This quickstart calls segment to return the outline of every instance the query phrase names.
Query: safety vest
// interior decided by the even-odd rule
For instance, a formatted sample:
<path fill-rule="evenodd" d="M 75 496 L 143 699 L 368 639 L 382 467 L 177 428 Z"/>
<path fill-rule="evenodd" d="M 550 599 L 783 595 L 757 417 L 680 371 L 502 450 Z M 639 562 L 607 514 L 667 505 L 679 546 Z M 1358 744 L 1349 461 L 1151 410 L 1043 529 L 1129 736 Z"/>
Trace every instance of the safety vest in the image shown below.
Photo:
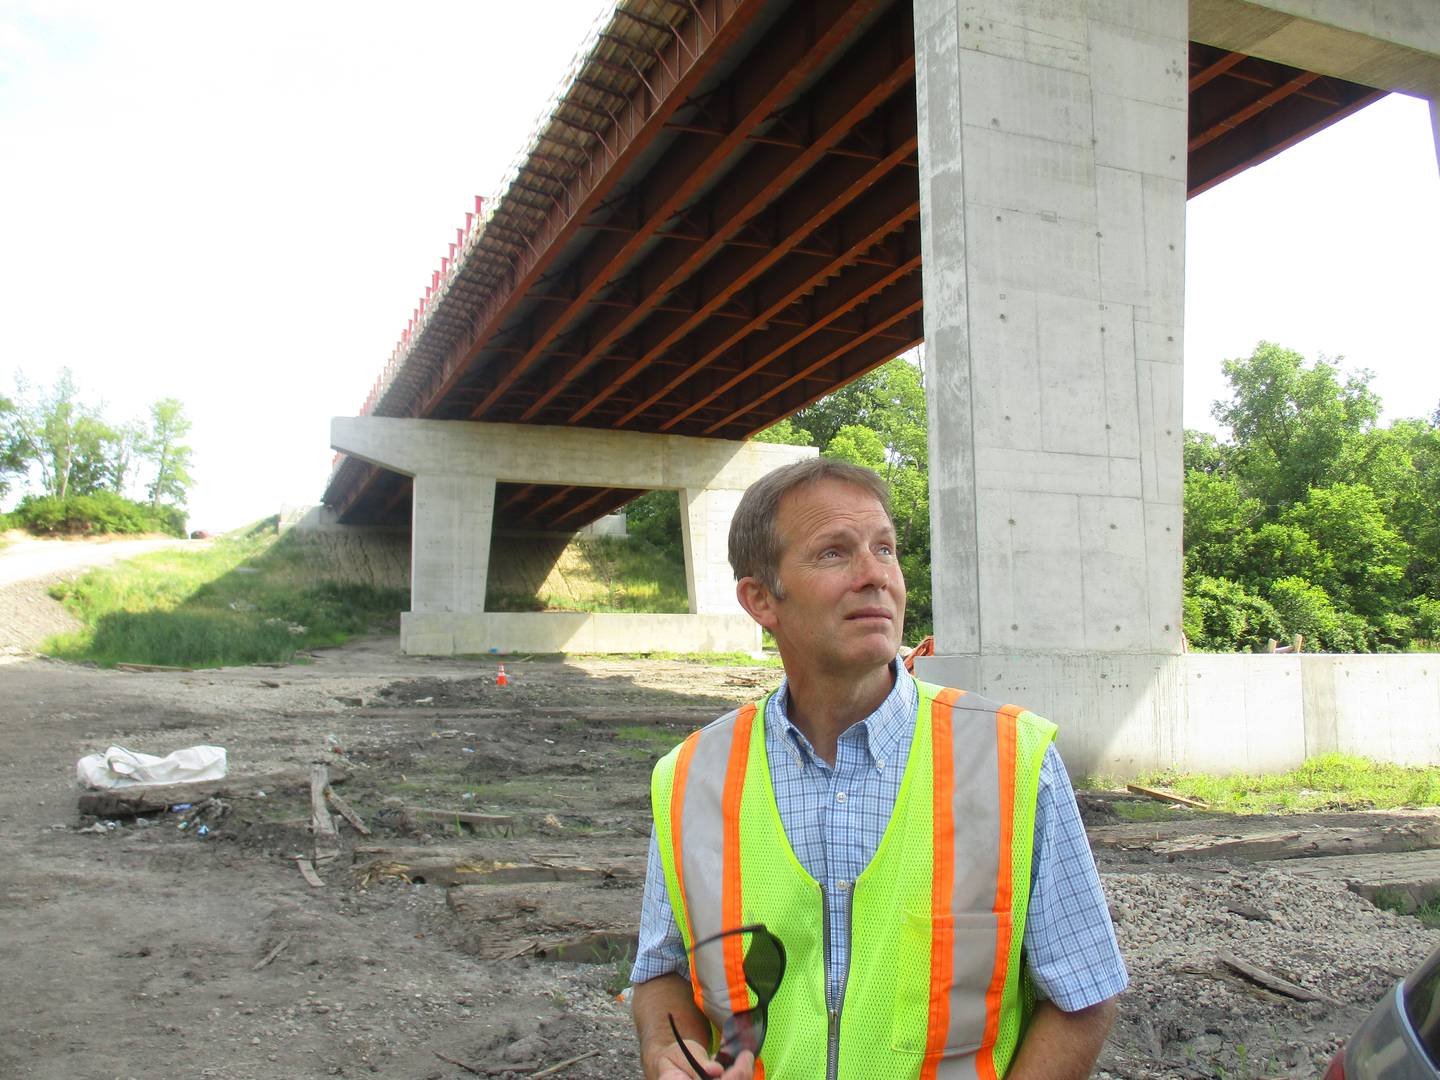
<path fill-rule="evenodd" d="M 824 967 L 827 927 L 824 888 L 803 869 L 788 842 L 778 811 L 765 750 L 765 698 L 726 715 L 692 735 L 657 764 L 651 782 L 657 839 L 672 907 L 686 948 L 721 931 L 761 922 L 784 944 L 786 974 L 768 1010 L 767 1032 L 756 1075 L 774 1080 L 874 1080 L 879 1077 L 981 1080 L 1003 1077 L 1019 1042 L 1032 1000 L 1020 959 L 1029 893 L 1037 787 L 1042 758 L 1056 730 L 1053 724 L 1019 708 L 917 681 L 919 701 L 912 747 L 889 822 L 871 862 L 839 901 L 850 903 L 850 961 L 838 1009 L 827 1008 Z M 697 1005 L 715 1026 L 753 1004 L 743 973 L 743 943 L 731 936 L 723 947 L 691 954 L 691 980 Z"/>

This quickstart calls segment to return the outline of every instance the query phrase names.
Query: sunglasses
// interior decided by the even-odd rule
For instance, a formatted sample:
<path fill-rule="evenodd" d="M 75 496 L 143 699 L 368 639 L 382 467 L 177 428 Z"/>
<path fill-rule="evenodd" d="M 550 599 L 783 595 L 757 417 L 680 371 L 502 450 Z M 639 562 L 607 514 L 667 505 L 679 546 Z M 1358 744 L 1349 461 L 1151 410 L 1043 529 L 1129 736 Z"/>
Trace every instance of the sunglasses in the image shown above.
<path fill-rule="evenodd" d="M 786 959 L 783 944 L 761 924 L 753 924 L 722 932 L 698 942 L 689 950 L 692 956 L 699 958 L 701 950 L 726 952 L 732 949 L 743 949 L 743 975 L 748 992 L 742 1009 L 733 1009 L 722 1023 L 720 1045 L 713 1059 L 724 1068 L 730 1068 L 743 1051 L 750 1051 L 757 1060 L 764 1042 L 769 1004 L 777 992 L 785 971 Z M 697 1077 L 706 1078 L 709 1074 L 690 1052 L 678 1029 L 673 1015 L 668 1015 L 670 1026 L 683 1055 Z M 699 970 L 698 958 L 691 970 Z"/>

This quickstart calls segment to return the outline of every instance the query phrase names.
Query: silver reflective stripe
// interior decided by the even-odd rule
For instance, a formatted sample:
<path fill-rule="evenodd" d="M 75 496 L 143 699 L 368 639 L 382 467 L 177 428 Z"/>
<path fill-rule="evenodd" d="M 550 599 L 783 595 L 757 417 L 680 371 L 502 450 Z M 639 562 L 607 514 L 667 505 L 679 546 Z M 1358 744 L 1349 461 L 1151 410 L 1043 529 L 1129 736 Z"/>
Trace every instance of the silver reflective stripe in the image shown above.
<path fill-rule="evenodd" d="M 694 942 L 702 941 L 727 928 L 723 926 L 724 839 L 723 802 L 725 779 L 738 710 L 710 724 L 700 732 L 686 780 L 681 818 L 681 850 L 684 896 Z M 711 1021 L 722 1020 L 728 1011 L 729 993 L 721 948 L 705 948 L 694 954 L 697 980 Z"/>
<path fill-rule="evenodd" d="M 1010 874 L 1010 866 L 1000 867 L 1000 784 L 994 703 L 964 695 L 952 706 L 952 735 L 954 866 L 950 913 L 954 922 L 949 1020 L 945 1051 L 965 1056 L 943 1061 L 937 1075 L 947 1080 L 976 1077 L 974 1051 L 982 1044 L 986 1024 L 986 995 L 994 973 L 998 934 L 1005 933 L 1008 942 L 1008 910 L 999 919 L 994 910 L 1000 873 Z"/>

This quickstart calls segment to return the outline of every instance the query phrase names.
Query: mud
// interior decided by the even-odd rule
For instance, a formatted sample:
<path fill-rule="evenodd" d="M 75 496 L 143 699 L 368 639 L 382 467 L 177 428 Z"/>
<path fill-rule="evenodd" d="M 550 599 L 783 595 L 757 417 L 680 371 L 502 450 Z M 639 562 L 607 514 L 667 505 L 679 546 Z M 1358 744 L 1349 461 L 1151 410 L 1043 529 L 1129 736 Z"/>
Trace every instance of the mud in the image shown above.
<path fill-rule="evenodd" d="M 511 686 L 495 687 L 496 662 L 402 658 L 392 637 L 321 652 L 300 666 L 136 675 L 32 660 L 0 666 L 0 960 L 0 1076 L 81 1080 L 141 1077 L 287 1078 L 317 1076 L 457 1077 L 523 1075 L 595 1050 L 559 1075 L 577 1080 L 639 1076 L 628 1011 L 620 1001 L 638 912 L 649 823 L 647 776 L 656 757 L 695 726 L 776 684 L 779 670 L 636 661 L 505 660 Z M 1100 1067 L 1113 1076 L 1308 1076 L 1378 995 L 1437 940 L 1415 920 L 1381 912 L 1342 887 L 1301 882 L 1272 867 L 1166 858 L 1132 850 L 1101 853 L 1101 864 L 1135 983 Z M 114 742 L 157 754 L 202 741 L 226 746 L 235 784 L 201 819 L 165 812 L 99 829 L 76 813 L 73 762 Z M 335 788 L 373 830 L 367 837 L 340 822 L 341 856 L 319 867 L 323 888 L 307 886 L 294 859 L 314 853 L 304 786 L 265 791 L 244 779 L 281 770 L 305 773 L 318 760 L 347 774 Z M 1328 983 L 1326 1003 L 1298 1003 L 1243 984 L 1215 964 L 1225 948 L 1307 984 Z M 1086 799 L 1096 823 L 1117 821 L 1113 800 Z M 1229 910 L 1245 905 L 1266 915 L 1258 920 Z"/>

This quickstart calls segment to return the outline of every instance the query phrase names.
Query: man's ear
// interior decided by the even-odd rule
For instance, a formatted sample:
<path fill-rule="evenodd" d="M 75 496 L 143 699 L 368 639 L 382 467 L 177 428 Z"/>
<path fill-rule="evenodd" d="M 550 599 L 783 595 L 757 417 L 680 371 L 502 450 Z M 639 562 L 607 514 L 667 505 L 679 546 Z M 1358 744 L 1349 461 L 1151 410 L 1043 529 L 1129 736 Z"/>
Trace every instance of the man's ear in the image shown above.
<path fill-rule="evenodd" d="M 775 598 L 766 586 L 757 578 L 747 576 L 738 581 L 736 587 L 737 599 L 746 612 L 763 628 L 773 633 L 779 622 Z"/>

